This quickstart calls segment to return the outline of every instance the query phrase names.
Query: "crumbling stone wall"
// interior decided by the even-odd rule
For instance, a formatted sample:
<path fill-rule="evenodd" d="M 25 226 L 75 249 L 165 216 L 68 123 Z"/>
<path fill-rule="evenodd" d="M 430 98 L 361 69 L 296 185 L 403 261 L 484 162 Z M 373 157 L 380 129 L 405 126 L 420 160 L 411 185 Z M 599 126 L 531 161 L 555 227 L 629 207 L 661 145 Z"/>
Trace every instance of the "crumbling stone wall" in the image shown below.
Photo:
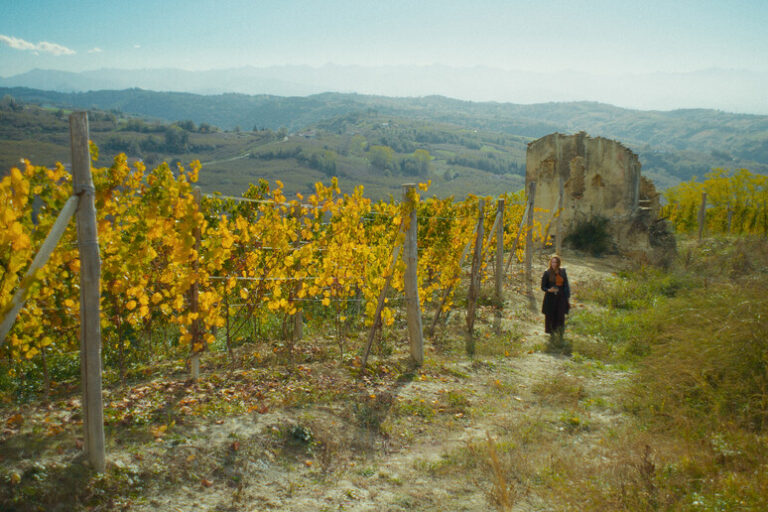
<path fill-rule="evenodd" d="M 578 221 L 588 219 L 598 215 L 608 218 L 616 246 L 621 251 L 650 249 L 649 226 L 659 217 L 659 196 L 651 181 L 641 176 L 641 165 L 637 155 L 618 142 L 600 137 L 592 138 L 583 131 L 573 135 L 553 133 L 528 144 L 526 170 L 526 184 L 533 180 L 537 182 L 535 207 L 548 211 L 535 213 L 537 218 L 544 226 L 552 220 L 551 234 L 555 234 L 553 216 L 558 208 L 561 183 L 564 191 L 562 218 L 563 238 Z"/>

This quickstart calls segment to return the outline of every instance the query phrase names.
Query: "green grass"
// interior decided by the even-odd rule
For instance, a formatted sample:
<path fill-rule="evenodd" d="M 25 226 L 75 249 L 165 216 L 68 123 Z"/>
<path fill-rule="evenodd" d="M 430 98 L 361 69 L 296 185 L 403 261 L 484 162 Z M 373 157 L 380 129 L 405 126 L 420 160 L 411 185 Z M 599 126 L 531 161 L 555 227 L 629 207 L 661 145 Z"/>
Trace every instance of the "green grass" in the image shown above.
<path fill-rule="evenodd" d="M 589 461 L 585 467 L 569 469 L 570 489 L 559 494 L 558 501 L 591 503 L 581 510 L 762 510 L 768 499 L 768 472 L 764 471 L 768 453 L 768 302 L 764 287 L 768 273 L 768 241 L 763 238 L 711 239 L 702 244 L 684 243 L 677 265 L 668 272 L 646 269 L 623 273 L 601 287 L 593 287 L 580 298 L 593 302 L 595 306 L 575 315 L 570 324 L 577 335 L 593 338 L 581 348 L 577 341 L 575 349 L 601 361 L 633 361 L 634 374 L 618 399 L 634 419 L 634 424 L 608 443 L 610 463 Z M 573 423 L 566 415 L 560 420 Z"/>

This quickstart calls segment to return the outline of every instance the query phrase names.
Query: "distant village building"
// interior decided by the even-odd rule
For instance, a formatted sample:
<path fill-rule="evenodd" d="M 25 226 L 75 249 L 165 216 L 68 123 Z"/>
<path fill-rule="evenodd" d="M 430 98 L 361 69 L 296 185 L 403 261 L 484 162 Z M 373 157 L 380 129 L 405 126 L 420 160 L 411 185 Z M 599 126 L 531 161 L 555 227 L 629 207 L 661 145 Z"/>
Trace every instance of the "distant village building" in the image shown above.
<path fill-rule="evenodd" d="M 526 184 L 536 180 L 535 208 L 540 209 L 534 217 L 544 225 L 551 223 L 549 234 L 555 235 L 554 215 L 558 210 L 562 188 L 561 235 L 564 239 L 579 222 L 593 219 L 598 216 L 608 219 L 610 231 L 617 250 L 624 252 L 647 252 L 657 245 L 654 233 L 660 210 L 659 197 L 652 182 L 641 175 L 641 165 L 637 155 L 617 141 L 599 137 L 592 138 L 583 131 L 573 135 L 554 133 L 528 143 L 526 162 Z"/>

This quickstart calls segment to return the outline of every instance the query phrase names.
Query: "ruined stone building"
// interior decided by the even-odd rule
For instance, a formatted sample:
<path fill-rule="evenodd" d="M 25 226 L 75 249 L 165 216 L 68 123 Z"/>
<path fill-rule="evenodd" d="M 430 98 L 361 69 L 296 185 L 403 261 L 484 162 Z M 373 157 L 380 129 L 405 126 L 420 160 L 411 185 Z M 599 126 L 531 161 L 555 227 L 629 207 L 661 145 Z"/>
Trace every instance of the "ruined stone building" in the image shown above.
<path fill-rule="evenodd" d="M 526 166 L 526 184 L 536 180 L 535 208 L 545 210 L 535 212 L 535 218 L 544 225 L 551 223 L 549 234 L 556 235 L 554 215 L 559 209 L 560 193 L 562 187 L 561 235 L 564 239 L 578 222 L 600 216 L 609 219 L 609 228 L 617 249 L 623 252 L 648 251 L 655 244 L 651 231 L 660 211 L 659 196 L 652 182 L 641 175 L 641 165 L 637 155 L 617 141 L 599 137 L 592 138 L 583 131 L 573 135 L 553 133 L 528 144 Z"/>

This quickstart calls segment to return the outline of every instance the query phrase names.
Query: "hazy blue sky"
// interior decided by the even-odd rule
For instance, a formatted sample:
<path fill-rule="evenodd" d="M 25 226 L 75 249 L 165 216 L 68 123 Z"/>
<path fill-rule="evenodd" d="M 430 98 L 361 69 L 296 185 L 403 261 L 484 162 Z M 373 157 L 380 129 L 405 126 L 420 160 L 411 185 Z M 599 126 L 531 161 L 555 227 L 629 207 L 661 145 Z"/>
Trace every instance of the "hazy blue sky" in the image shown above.
<path fill-rule="evenodd" d="M 155 0 L 103 1 L 0 0 L 0 76 L 5 77 L 38 68 L 78 71 L 108 67 L 125 69 L 170 67 L 198 70 L 202 69 L 293 64 L 322 65 L 328 63 L 370 65 L 395 64 L 443 64 L 461 67 L 479 65 L 508 69 L 545 72 L 573 70 L 596 74 L 682 72 L 718 68 L 768 72 L 768 0 L 562 0 L 386 1 L 332 0 L 309 1 L 271 0 Z"/>

